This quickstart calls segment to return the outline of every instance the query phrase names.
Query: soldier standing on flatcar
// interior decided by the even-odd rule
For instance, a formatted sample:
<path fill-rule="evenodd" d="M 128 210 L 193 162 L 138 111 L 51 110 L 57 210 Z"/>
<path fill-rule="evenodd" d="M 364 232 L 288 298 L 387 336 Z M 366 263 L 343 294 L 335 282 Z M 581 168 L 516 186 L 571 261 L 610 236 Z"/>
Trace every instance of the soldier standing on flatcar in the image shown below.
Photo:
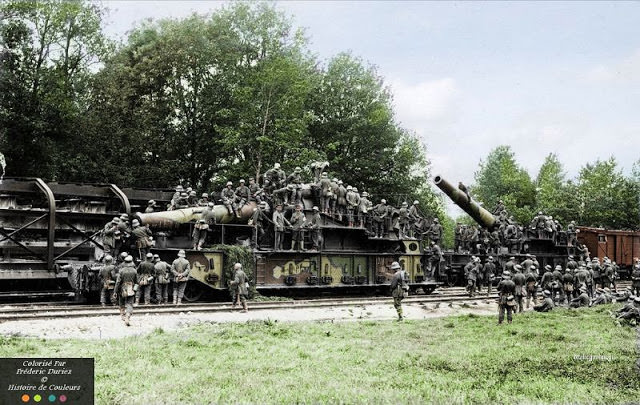
<path fill-rule="evenodd" d="M 404 298 L 408 296 L 409 287 L 407 283 L 407 275 L 398 262 L 394 261 L 391 265 L 391 269 L 396 271 L 395 272 L 391 280 L 390 288 L 393 299 L 394 305 L 398 316 L 398 320 L 403 320 L 403 312 L 401 303 Z"/>
<path fill-rule="evenodd" d="M 433 222 L 428 231 L 428 236 L 430 241 L 434 241 L 436 244 L 440 244 L 440 242 L 442 235 L 443 229 L 439 222 L 438 218 L 433 218 Z"/>
<path fill-rule="evenodd" d="M 230 285 L 233 290 L 234 299 L 233 304 L 233 308 L 235 308 L 239 301 L 242 305 L 243 309 L 242 312 L 247 312 L 248 310 L 247 304 L 248 292 L 248 284 L 246 275 L 244 272 L 240 263 L 234 263 L 234 280 L 230 282 Z"/>
<path fill-rule="evenodd" d="M 237 208 L 238 216 L 239 218 L 242 207 L 250 201 L 250 197 L 251 193 L 249 188 L 245 184 L 245 180 L 241 179 L 239 182 L 239 186 L 236 188 L 235 193 L 237 204 Z"/>
<path fill-rule="evenodd" d="M 353 228 L 356 214 L 357 215 L 360 202 L 360 197 L 358 193 L 356 188 L 349 188 L 349 185 L 346 198 L 347 200 L 347 208 L 348 226 Z"/>
<path fill-rule="evenodd" d="M 575 246 L 576 244 L 576 238 L 578 230 L 576 228 L 575 221 L 571 221 L 567 227 L 567 230 L 568 246 Z"/>
<path fill-rule="evenodd" d="M 403 202 L 398 212 L 398 216 L 399 234 L 400 238 L 407 238 L 409 231 L 409 225 L 408 206 L 407 202 Z"/>
<path fill-rule="evenodd" d="M 338 220 L 342 222 L 343 215 L 346 215 L 347 199 L 346 201 L 347 190 L 344 186 L 342 180 L 338 180 L 337 199 L 337 206 Z"/>
<path fill-rule="evenodd" d="M 371 232 L 371 227 L 370 223 L 369 214 L 373 207 L 372 202 L 368 199 L 369 195 L 365 190 L 360 198 L 359 215 L 359 227 L 364 227 L 369 232 Z"/>
<path fill-rule="evenodd" d="M 202 246 L 204 245 L 209 227 L 205 219 L 200 219 L 194 226 L 192 234 L 192 244 L 194 250 L 201 250 Z"/>
<path fill-rule="evenodd" d="M 169 282 L 170 266 L 166 262 L 161 260 L 159 255 L 155 254 L 153 257 L 154 266 L 155 282 L 156 300 L 158 304 L 163 305 L 168 304 L 168 288 Z"/>
<path fill-rule="evenodd" d="M 133 306 L 135 298 L 135 294 L 134 287 L 138 281 L 138 277 L 133 260 L 132 256 L 128 255 L 125 259 L 124 264 L 121 268 L 118 274 L 114 288 L 114 293 L 113 300 L 117 297 L 121 318 L 128 327 L 130 324 L 130 320 L 133 310 Z"/>
<path fill-rule="evenodd" d="M 388 215 L 388 211 L 385 199 L 381 199 L 380 203 L 376 205 L 373 209 L 373 219 L 375 238 L 381 238 L 386 235 L 387 231 L 385 228 L 385 219 Z"/>
<path fill-rule="evenodd" d="M 505 311 L 507 312 L 507 320 L 510 325 L 512 322 L 512 316 L 516 302 L 515 294 L 517 289 L 517 287 L 513 280 L 511 280 L 511 273 L 507 271 L 502 273 L 502 279 L 497 287 L 499 294 L 499 315 L 498 324 L 503 324 Z"/>
<path fill-rule="evenodd" d="M 117 276 L 113 262 L 113 258 L 110 254 L 105 257 L 105 263 L 100 270 L 99 274 L 101 286 L 100 301 L 102 307 L 105 307 L 108 299 L 110 299 L 113 294 L 115 283 Z M 114 304 L 111 301 L 110 304 Z"/>
<path fill-rule="evenodd" d="M 522 266 L 518 265 L 514 266 L 516 272 L 513 277 L 513 281 L 515 285 L 515 291 L 514 295 L 517 306 L 517 311 L 522 312 L 524 308 L 523 301 L 523 289 L 526 280 L 525 276 L 522 272 Z"/>
<path fill-rule="evenodd" d="M 178 258 L 174 260 L 171 266 L 171 273 L 172 273 L 174 282 L 173 287 L 173 305 L 181 305 L 181 303 L 189 276 L 190 270 L 190 264 L 185 258 L 186 255 L 184 250 L 180 250 L 178 253 Z"/>
<path fill-rule="evenodd" d="M 294 170 L 294 172 L 287 177 L 287 185 L 290 189 L 289 202 L 293 204 L 301 203 L 301 193 L 302 183 L 301 168 L 297 166 Z"/>
<path fill-rule="evenodd" d="M 151 289 L 155 272 L 153 260 L 153 254 L 149 253 L 146 256 L 145 260 L 140 263 L 137 268 L 138 280 L 138 289 L 135 296 L 135 305 L 139 305 L 141 296 L 144 296 L 144 305 L 151 304 Z"/>
<path fill-rule="evenodd" d="M 118 254 L 114 251 L 115 249 L 115 233 L 118 229 L 119 217 L 114 217 L 111 221 L 106 224 L 102 232 L 103 238 L 102 243 L 104 250 L 104 255 Z"/>
<path fill-rule="evenodd" d="M 313 208 L 313 213 L 308 227 L 311 231 L 312 249 L 315 250 L 320 250 L 323 240 L 321 232 L 321 227 L 323 223 L 319 212 L 319 208 L 315 205 Z"/>
<path fill-rule="evenodd" d="M 250 178 L 249 181 L 249 201 L 254 201 L 259 203 L 262 202 L 262 198 L 261 194 L 264 192 L 256 182 L 255 178 Z"/>
<path fill-rule="evenodd" d="M 138 249 L 140 258 L 142 261 L 150 251 L 151 245 L 151 241 L 152 233 L 148 226 L 142 227 L 137 219 L 134 219 L 132 222 L 133 228 L 132 233 L 136 240 L 136 248 Z"/>
<path fill-rule="evenodd" d="M 337 198 L 339 186 L 337 178 L 333 178 L 331 181 L 330 186 L 331 194 L 329 202 L 330 205 L 329 210 L 331 215 L 333 216 L 336 214 L 337 206 Z"/>
<path fill-rule="evenodd" d="M 292 239 L 291 250 L 299 250 L 304 251 L 304 229 L 306 221 L 306 217 L 302 211 L 302 207 L 301 204 L 297 204 L 294 213 L 292 214 L 290 222 L 292 227 Z"/>
<path fill-rule="evenodd" d="M 317 185 L 320 191 L 320 207 L 323 213 L 328 214 L 330 213 L 331 185 L 331 181 L 330 181 L 326 172 L 323 172 L 319 181 Z"/>
<path fill-rule="evenodd" d="M 258 248 L 263 237 L 265 233 L 264 229 L 265 227 L 263 222 L 267 219 L 264 211 L 266 207 L 266 202 L 261 202 L 257 207 L 253 209 L 253 213 L 248 223 L 249 225 L 253 226 L 252 239 L 252 248 Z"/>
<path fill-rule="evenodd" d="M 430 242 L 431 254 L 429 258 L 429 270 L 430 274 L 429 275 L 431 279 L 434 279 L 436 275 L 440 273 L 440 265 L 443 260 L 443 256 L 441 248 L 434 242 Z"/>
<path fill-rule="evenodd" d="M 285 228 L 285 226 L 291 227 L 291 224 L 284 216 L 282 204 L 277 204 L 276 209 L 273 214 L 272 221 L 274 224 L 274 250 L 283 250 L 283 243 Z"/>

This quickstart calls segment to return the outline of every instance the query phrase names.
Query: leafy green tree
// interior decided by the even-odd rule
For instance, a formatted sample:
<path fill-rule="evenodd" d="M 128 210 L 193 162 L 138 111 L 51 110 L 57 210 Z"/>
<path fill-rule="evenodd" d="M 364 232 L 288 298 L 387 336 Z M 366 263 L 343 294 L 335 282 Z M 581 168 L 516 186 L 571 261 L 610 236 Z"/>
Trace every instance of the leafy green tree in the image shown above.
<path fill-rule="evenodd" d="M 491 211 L 499 200 L 503 201 L 508 212 L 513 215 L 516 221 L 523 224 L 528 224 L 532 217 L 536 201 L 536 193 L 535 186 L 526 170 L 520 167 L 515 160 L 515 155 L 509 146 L 502 145 L 492 150 L 485 160 L 480 162 L 479 169 L 475 174 L 475 184 L 470 188 L 473 197 Z"/>
<path fill-rule="evenodd" d="M 565 179 L 566 175 L 562 164 L 559 160 L 556 154 L 551 153 L 546 157 L 544 162 L 540 169 L 536 179 L 536 210 L 552 216 L 565 226 L 570 221 L 575 219 L 576 212 L 571 195 L 570 187 Z"/>

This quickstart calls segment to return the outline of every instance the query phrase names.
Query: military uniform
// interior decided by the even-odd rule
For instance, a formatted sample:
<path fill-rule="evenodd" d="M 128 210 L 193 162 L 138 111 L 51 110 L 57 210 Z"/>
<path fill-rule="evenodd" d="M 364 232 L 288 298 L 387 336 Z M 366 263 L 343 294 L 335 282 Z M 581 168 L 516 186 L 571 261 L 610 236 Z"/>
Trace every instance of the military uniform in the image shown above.
<path fill-rule="evenodd" d="M 133 224 L 133 228 L 132 233 L 135 238 L 136 242 L 136 247 L 139 251 L 140 259 L 143 260 L 150 250 L 152 242 L 151 241 L 152 233 L 150 229 L 146 226 L 143 227 L 138 225 L 138 221 L 134 219 Z"/>
<path fill-rule="evenodd" d="M 407 283 L 407 275 L 405 271 L 401 268 L 398 262 L 393 262 L 391 266 L 391 270 L 396 270 L 391 280 L 390 288 L 393 299 L 394 304 L 399 320 L 403 320 L 403 312 L 401 304 L 402 301 L 408 294 L 409 287 Z"/>
<path fill-rule="evenodd" d="M 386 236 L 387 230 L 385 227 L 385 220 L 388 214 L 388 212 L 386 204 L 386 200 L 383 200 L 373 208 L 373 220 L 375 237 L 380 238 Z"/>
<path fill-rule="evenodd" d="M 332 193 L 331 190 L 331 182 L 327 176 L 327 173 L 322 173 L 322 176 L 317 185 L 320 190 L 320 208 L 324 214 L 330 214 L 330 202 Z"/>
<path fill-rule="evenodd" d="M 318 207 L 314 205 L 313 209 L 313 213 L 309 224 L 309 228 L 311 232 L 311 238 L 314 251 L 315 250 L 320 250 L 323 242 L 321 227 L 323 223 Z"/>
<path fill-rule="evenodd" d="M 298 205 L 295 212 L 293 213 L 290 221 L 292 228 L 292 239 L 291 250 L 305 250 L 304 245 L 304 227 L 306 222 L 306 218 L 299 205 Z"/>
<path fill-rule="evenodd" d="M 636 263 L 632 272 L 631 275 L 633 294 L 636 296 L 640 296 L 640 264 Z"/>
<path fill-rule="evenodd" d="M 348 227 L 354 227 L 355 218 L 358 213 L 358 210 L 360 202 L 360 197 L 354 189 L 350 189 L 352 190 L 348 190 L 346 198 L 347 200 L 347 207 Z"/>
<path fill-rule="evenodd" d="M 555 303 L 560 303 L 564 301 L 563 292 L 563 281 L 562 266 L 557 264 L 552 274 L 553 276 L 553 280 L 551 284 L 552 289 L 551 291 L 552 295 L 551 298 Z"/>
<path fill-rule="evenodd" d="M 234 216 L 238 216 L 236 203 L 237 199 L 235 192 L 232 188 L 232 182 L 227 182 L 226 188 L 221 192 L 221 196 L 223 204 L 226 207 L 229 214 Z"/>
<path fill-rule="evenodd" d="M 535 273 L 532 271 L 533 267 L 525 274 L 526 296 L 526 308 L 529 309 L 532 298 L 535 306 L 536 303 L 537 295 L 537 279 Z"/>
<path fill-rule="evenodd" d="M 580 294 L 578 297 L 571 300 L 570 307 L 575 308 L 581 307 L 585 307 L 589 306 L 590 302 L 590 299 L 588 294 L 586 288 L 582 288 L 584 289 L 581 289 Z"/>
<path fill-rule="evenodd" d="M 301 169 L 300 167 L 296 167 L 293 173 L 287 177 L 287 185 L 290 191 L 289 199 L 289 203 L 293 204 L 297 204 L 301 203 L 301 188 L 302 184 Z"/>
<path fill-rule="evenodd" d="M 104 248 L 104 254 L 107 255 L 115 254 L 117 256 L 117 252 L 114 252 L 115 246 L 115 233 L 118 229 L 117 223 L 120 218 L 116 217 L 104 226 L 102 233 L 103 237 L 102 244 Z"/>
<path fill-rule="evenodd" d="M 522 312 L 524 308 L 523 301 L 523 287 L 526 280 L 525 275 L 521 272 L 522 268 L 518 265 L 515 266 L 516 272 L 513 277 L 513 281 L 515 285 L 515 291 L 514 295 L 517 306 L 518 312 Z"/>
<path fill-rule="evenodd" d="M 233 302 L 234 307 L 237 305 L 238 301 L 242 304 L 243 312 L 247 312 L 248 310 L 246 301 L 248 297 L 247 278 L 240 264 L 236 263 L 235 267 L 234 280 L 229 284 L 233 290 L 233 294 L 235 298 Z"/>
<path fill-rule="evenodd" d="M 105 265 L 100 269 L 99 274 L 101 286 L 100 300 L 101 306 L 106 306 L 108 299 L 110 302 L 111 296 L 113 293 L 116 279 L 117 275 L 115 267 L 112 263 L 112 257 L 108 255 L 105 259 Z"/>
<path fill-rule="evenodd" d="M 146 257 L 146 260 L 142 262 L 138 265 L 137 271 L 138 277 L 138 283 L 139 287 L 137 291 L 136 290 L 135 302 L 136 306 L 140 301 L 140 297 L 143 296 L 145 305 L 151 303 L 151 288 L 153 284 L 153 280 L 155 273 L 154 264 L 152 261 L 153 255 L 149 253 Z"/>
<path fill-rule="evenodd" d="M 205 219 L 200 219 L 194 226 L 192 234 L 192 244 L 194 250 L 200 250 L 204 244 L 206 240 L 207 234 L 209 227 Z"/>
<path fill-rule="evenodd" d="M 134 287 L 139 279 L 131 256 L 127 256 L 124 264 L 119 271 L 114 288 L 115 293 L 117 297 L 121 316 L 126 325 L 130 326 L 130 318 L 132 314 L 135 297 Z"/>
<path fill-rule="evenodd" d="M 249 224 L 253 226 L 252 241 L 252 246 L 257 249 L 265 233 L 263 221 L 267 218 L 264 212 L 264 208 L 266 203 L 261 203 L 258 207 L 254 208 L 252 216 L 249 221 Z"/>
<path fill-rule="evenodd" d="M 274 211 L 272 219 L 274 224 L 274 250 L 283 250 L 283 242 L 284 236 L 285 226 L 291 227 L 291 224 L 284 216 L 281 205 L 276 206 L 276 211 Z"/>
<path fill-rule="evenodd" d="M 554 303 L 551 297 L 551 293 L 549 290 L 545 290 L 543 293 L 544 298 L 543 302 L 539 304 L 534 306 L 533 309 L 538 312 L 548 312 L 552 310 L 554 306 Z"/>
<path fill-rule="evenodd" d="M 359 226 L 365 228 L 369 231 L 371 231 L 370 227 L 369 212 L 372 210 L 373 206 L 372 202 L 368 198 L 368 193 L 363 191 L 360 201 L 359 210 L 358 208 L 359 214 Z"/>
<path fill-rule="evenodd" d="M 185 252 L 181 249 L 178 254 L 178 258 L 174 260 L 171 266 L 171 272 L 173 276 L 173 305 L 180 305 L 181 303 L 189 276 L 190 270 L 190 263 L 185 258 Z"/>
<path fill-rule="evenodd" d="M 515 292 L 517 287 L 513 280 L 510 279 L 510 273 L 506 271 L 503 274 L 503 278 L 500 282 L 497 287 L 499 294 L 499 317 L 498 321 L 501 325 L 504 320 L 505 310 L 507 313 L 507 320 L 509 324 L 512 323 L 512 315 L 516 304 L 515 299 Z"/>
<path fill-rule="evenodd" d="M 492 291 L 492 286 L 496 273 L 496 266 L 493 261 L 493 258 L 490 256 L 484 266 L 484 280 L 487 286 L 487 295 L 490 295 Z"/>
<path fill-rule="evenodd" d="M 170 266 L 164 261 L 160 260 L 159 256 L 155 255 L 154 258 L 155 289 L 156 293 L 156 299 L 159 304 L 168 304 L 168 288 L 170 280 Z"/>
<path fill-rule="evenodd" d="M 235 192 L 237 205 L 237 211 L 241 210 L 244 205 L 250 201 L 251 193 L 249 187 L 246 186 L 244 180 L 240 180 L 240 185 L 236 188 Z"/>

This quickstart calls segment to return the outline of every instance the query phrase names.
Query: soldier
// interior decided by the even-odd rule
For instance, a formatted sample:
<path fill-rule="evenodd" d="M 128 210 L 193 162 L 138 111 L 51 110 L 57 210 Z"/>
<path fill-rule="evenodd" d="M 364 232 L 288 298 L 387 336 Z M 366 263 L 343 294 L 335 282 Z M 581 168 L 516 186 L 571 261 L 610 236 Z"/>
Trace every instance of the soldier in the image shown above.
<path fill-rule="evenodd" d="M 583 307 L 587 307 L 590 303 L 590 299 L 587 293 L 587 289 L 586 287 L 582 287 L 579 291 L 580 291 L 580 295 L 576 298 L 572 299 L 569 306 L 573 308 Z"/>
<path fill-rule="evenodd" d="M 222 190 L 221 195 L 222 200 L 223 204 L 227 209 L 228 213 L 237 217 L 239 217 L 237 211 L 237 207 L 236 203 L 237 199 L 236 195 L 233 189 L 232 190 L 233 184 L 231 181 L 227 181 L 225 189 Z"/>
<path fill-rule="evenodd" d="M 249 202 L 251 193 L 249 188 L 245 184 L 245 180 L 241 179 L 238 186 L 235 191 L 237 206 L 238 217 L 240 216 L 240 212 L 242 208 L 245 204 Z"/>
<path fill-rule="evenodd" d="M 552 299 L 555 303 L 559 304 L 564 301 L 563 293 L 564 289 L 563 286 L 563 282 L 562 265 L 556 265 L 552 274 L 553 276 L 553 280 L 551 284 L 552 290 L 551 289 L 552 295 Z"/>
<path fill-rule="evenodd" d="M 109 255 L 113 253 L 117 255 L 117 253 L 113 251 L 115 250 L 115 231 L 118 230 L 118 226 L 119 218 L 115 217 L 104 226 L 102 233 L 103 237 L 102 244 L 104 248 L 104 256 Z"/>
<path fill-rule="evenodd" d="M 189 202 L 189 194 L 186 192 L 181 192 L 176 202 L 175 209 L 181 209 L 190 207 Z"/>
<path fill-rule="evenodd" d="M 285 173 L 280 167 L 280 163 L 275 163 L 273 168 L 266 171 L 264 175 L 264 185 L 265 191 L 270 194 L 276 189 L 282 188 L 284 186 L 285 178 L 286 178 Z"/>
<path fill-rule="evenodd" d="M 373 209 L 373 219 L 375 238 L 381 238 L 386 235 L 388 231 L 385 227 L 385 220 L 388 214 L 388 210 L 386 204 L 386 199 L 381 199 L 380 203 L 376 205 Z"/>
<path fill-rule="evenodd" d="M 342 222 L 342 216 L 346 214 L 347 201 L 346 198 L 347 191 L 343 184 L 342 180 L 338 180 L 337 199 L 337 203 L 338 220 Z"/>
<path fill-rule="evenodd" d="M 100 302 L 102 307 L 105 307 L 107 303 L 107 299 L 110 299 L 113 294 L 115 283 L 117 276 L 113 263 L 113 258 L 110 254 L 105 257 L 105 263 L 102 267 L 99 272 L 100 281 L 101 285 Z M 111 301 L 110 304 L 114 304 Z"/>
<path fill-rule="evenodd" d="M 364 227 L 370 231 L 370 225 L 369 214 L 373 207 L 372 202 L 368 199 L 369 195 L 365 190 L 360 199 L 360 205 L 358 210 L 360 215 L 359 216 L 359 227 Z"/>
<path fill-rule="evenodd" d="M 152 238 L 152 233 L 148 226 L 142 227 L 137 219 L 133 219 L 132 224 L 133 228 L 132 233 L 136 240 L 136 247 L 139 252 L 139 256 L 141 260 L 149 253 L 152 243 L 151 236 Z"/>
<path fill-rule="evenodd" d="M 397 312 L 399 321 L 403 320 L 403 312 L 401 304 L 402 300 L 408 295 L 409 287 L 407 283 L 407 275 L 398 262 L 394 261 L 391 265 L 391 270 L 396 270 L 391 280 L 390 288 L 391 292 L 393 298 L 394 306 Z"/>
<path fill-rule="evenodd" d="M 322 172 L 320 180 L 316 183 L 320 191 L 320 206 L 323 213 L 328 214 L 330 213 L 331 188 L 331 183 L 326 172 Z"/>
<path fill-rule="evenodd" d="M 234 263 L 234 280 L 230 282 L 230 285 L 233 290 L 234 295 L 233 308 L 235 308 L 239 300 L 243 308 L 242 312 L 247 312 L 248 310 L 247 304 L 248 292 L 248 284 L 246 275 L 242 269 L 242 265 L 239 263 Z"/>
<path fill-rule="evenodd" d="M 571 221 L 569 225 L 567 226 L 567 230 L 568 246 L 575 246 L 576 242 L 576 238 L 578 230 L 576 228 L 575 221 Z"/>
<path fill-rule="evenodd" d="M 429 269 L 430 275 L 428 276 L 432 279 L 434 279 L 436 275 L 440 273 L 440 264 L 444 261 L 443 256 L 442 250 L 433 240 L 430 244 L 430 252 L 431 254 L 429 258 Z"/>
<path fill-rule="evenodd" d="M 596 291 L 595 295 L 589 306 L 594 306 L 603 304 L 607 303 L 607 295 L 605 294 L 605 290 L 602 288 L 597 288 Z"/>
<path fill-rule="evenodd" d="M 321 233 L 322 219 L 319 212 L 319 208 L 315 205 L 313 208 L 313 213 L 310 221 L 308 226 L 311 231 L 312 249 L 315 250 L 320 250 L 323 242 L 322 234 Z"/>
<path fill-rule="evenodd" d="M 198 201 L 198 206 L 205 207 L 207 207 L 209 203 L 209 197 L 208 193 L 202 193 L 201 197 Z"/>
<path fill-rule="evenodd" d="M 533 309 L 538 312 L 548 312 L 552 310 L 554 306 L 554 303 L 551 297 L 551 292 L 548 290 L 544 290 L 543 293 L 544 298 L 543 302 L 539 304 L 534 306 Z"/>
<path fill-rule="evenodd" d="M 301 193 L 302 183 L 301 168 L 296 166 L 293 173 L 287 177 L 287 186 L 290 186 L 290 190 L 289 202 L 293 204 L 297 204 L 301 203 Z"/>
<path fill-rule="evenodd" d="M 151 303 L 151 285 L 152 287 L 155 273 L 155 268 L 153 261 L 153 254 L 147 253 L 145 259 L 147 260 L 141 262 L 137 267 L 138 281 L 138 289 L 135 296 L 135 305 L 140 304 L 140 297 L 144 295 L 144 304 L 146 305 Z"/>
<path fill-rule="evenodd" d="M 434 241 L 437 244 L 439 244 L 442 236 L 443 229 L 439 222 L 438 218 L 433 218 L 433 222 L 428 231 L 428 236 L 430 241 Z"/>
<path fill-rule="evenodd" d="M 530 254 L 526 254 L 526 258 L 525 259 L 521 264 L 521 265 L 523 269 L 523 273 L 526 274 L 530 272 L 531 272 L 531 268 L 533 265 L 533 261 Z"/>
<path fill-rule="evenodd" d="M 204 219 L 206 224 L 208 224 L 210 228 L 214 225 L 216 224 L 216 216 L 214 211 L 214 207 L 215 207 L 213 202 L 209 202 L 207 205 L 206 209 L 203 211 L 202 215 L 202 219 Z"/>
<path fill-rule="evenodd" d="M 636 326 L 640 320 L 640 297 L 635 297 L 632 303 L 626 305 L 616 312 L 616 319 L 621 320 L 628 323 L 633 326 Z"/>
<path fill-rule="evenodd" d="M 464 225 L 457 222 L 455 227 L 454 234 L 454 252 L 459 253 L 460 253 L 463 248 L 463 243 Z"/>
<path fill-rule="evenodd" d="M 259 203 L 263 201 L 262 197 L 263 193 L 263 189 L 257 184 L 255 179 L 250 177 L 249 182 L 249 201 L 254 201 Z"/>
<path fill-rule="evenodd" d="M 330 186 L 331 193 L 330 204 L 330 213 L 333 217 L 335 215 L 337 208 L 337 199 L 339 186 L 338 182 L 339 182 L 337 178 L 333 178 L 331 181 Z"/>
<path fill-rule="evenodd" d="M 206 240 L 207 234 L 209 227 L 205 219 L 200 219 L 194 226 L 192 234 L 192 245 L 194 250 L 200 250 L 204 244 Z"/>
<path fill-rule="evenodd" d="M 291 223 L 285 218 L 282 209 L 282 204 L 276 204 L 276 210 L 273 214 L 272 220 L 274 224 L 274 250 L 283 250 L 283 242 L 284 236 L 285 226 L 291 227 Z"/>
<path fill-rule="evenodd" d="M 479 271 L 478 270 L 478 262 L 479 258 L 473 257 L 472 256 L 472 260 L 465 267 L 465 275 L 467 282 L 467 290 L 470 298 L 471 297 L 475 296 L 476 286 Z"/>
<path fill-rule="evenodd" d="M 638 296 L 640 296 L 640 260 L 639 262 L 637 258 L 631 274 L 632 285 L 633 295 Z"/>
<path fill-rule="evenodd" d="M 258 207 L 254 208 L 252 216 L 249 221 L 247 225 L 252 225 L 254 228 L 252 235 L 252 245 L 254 248 L 258 248 L 263 237 L 265 233 L 264 227 L 265 229 L 264 223 L 267 219 L 265 212 L 266 206 L 266 202 L 260 202 Z"/>
<path fill-rule="evenodd" d="M 292 214 L 290 222 L 292 227 L 292 239 L 291 250 L 299 250 L 303 251 L 307 249 L 304 248 L 304 229 L 306 221 L 306 217 L 302 211 L 302 207 L 301 204 L 297 204 L 294 213 Z"/>
<path fill-rule="evenodd" d="M 531 300 L 532 298 L 535 306 L 537 297 L 537 278 L 535 272 L 534 273 L 535 266 L 531 266 L 529 270 L 525 275 L 526 291 L 526 308 L 529 309 Z"/>
<path fill-rule="evenodd" d="M 518 312 L 522 312 L 524 308 L 523 303 L 523 287 L 526 280 L 525 276 L 522 272 L 522 266 L 518 265 L 514 266 L 516 272 L 513 277 L 513 281 L 515 285 L 515 294 L 514 294 Z"/>
<path fill-rule="evenodd" d="M 511 273 L 507 271 L 502 273 L 502 279 L 497 287 L 499 294 L 499 314 L 498 325 L 502 324 L 504 320 L 504 313 L 507 312 L 507 320 L 510 325 L 512 322 L 512 316 L 515 305 L 516 307 L 515 295 L 517 287 L 511 279 Z"/>
<path fill-rule="evenodd" d="M 409 230 L 408 204 L 405 202 L 403 202 L 398 212 L 398 218 L 399 232 L 400 238 L 405 238 L 408 236 Z M 432 241 L 437 242 L 438 241 Z"/>
<path fill-rule="evenodd" d="M 156 207 L 156 203 L 155 200 L 149 200 L 148 203 L 148 205 L 145 210 L 145 213 L 152 213 L 154 212 Z"/>
<path fill-rule="evenodd" d="M 602 287 L 602 268 L 600 265 L 599 259 L 595 256 L 592 260 L 591 265 L 593 284 L 596 287 Z"/>
<path fill-rule="evenodd" d="M 546 216 L 540 211 L 537 216 L 535 216 L 531 224 L 531 229 L 535 231 L 538 239 L 543 239 L 545 236 L 545 232 Z"/>
<path fill-rule="evenodd" d="M 153 257 L 154 266 L 155 284 L 156 300 L 158 304 L 163 305 L 168 304 L 168 288 L 169 282 L 170 268 L 169 264 L 161 260 L 158 254 L 154 254 Z"/>
<path fill-rule="evenodd" d="M 346 198 L 347 200 L 347 207 L 348 227 L 354 227 L 355 217 L 358 213 L 358 209 L 360 202 L 360 197 L 357 192 L 357 188 L 352 188 L 349 185 Z"/>
<path fill-rule="evenodd" d="M 186 254 L 184 250 L 180 250 L 178 253 L 178 258 L 174 260 L 171 266 L 171 272 L 173 276 L 174 283 L 173 288 L 173 305 L 181 305 L 181 303 L 189 276 L 190 270 L 190 266 L 189 261 L 185 259 Z"/>
<path fill-rule="evenodd" d="M 610 260 L 607 258 L 604 263 L 604 266 L 601 277 L 603 287 L 611 288 L 611 287 L 614 283 L 615 278 L 615 274 L 613 266 Z"/>
<path fill-rule="evenodd" d="M 499 200 L 498 203 L 492 213 L 495 215 L 500 215 L 504 210 L 505 212 L 505 206 L 502 200 Z"/>
<path fill-rule="evenodd" d="M 196 191 L 192 190 L 188 193 L 187 204 L 189 207 L 193 207 L 198 206 L 198 199 Z"/>
<path fill-rule="evenodd" d="M 544 290 L 551 290 L 552 288 L 552 284 L 554 277 L 553 278 L 552 267 L 549 265 L 545 265 L 545 271 L 542 277 L 541 282 L 541 288 Z"/>
<path fill-rule="evenodd" d="M 511 256 L 513 257 L 509 257 L 508 261 L 506 262 L 504 266 L 504 270 L 509 272 L 510 274 L 514 274 L 515 272 L 515 266 L 517 263 L 515 257 Z"/>
<path fill-rule="evenodd" d="M 182 186 L 178 185 L 175 189 L 175 193 L 173 194 L 172 198 L 168 207 L 168 210 L 172 210 L 176 209 L 179 200 L 182 192 L 184 191 Z"/>
<path fill-rule="evenodd" d="M 117 295 L 117 297 L 121 318 L 128 327 L 130 324 L 130 320 L 133 310 L 133 305 L 135 297 L 134 285 L 136 285 L 138 278 L 136 270 L 134 265 L 132 256 L 128 255 L 124 261 L 124 265 L 120 268 L 114 288 L 114 296 L 111 298 L 115 300 Z"/>
<path fill-rule="evenodd" d="M 329 166 L 329 162 L 325 161 L 314 161 L 316 162 L 312 162 L 309 166 L 311 170 L 314 175 L 314 182 L 316 183 L 320 182 L 322 174 L 326 174 L 326 170 Z"/>
<path fill-rule="evenodd" d="M 496 270 L 496 266 L 494 262 L 494 258 L 490 255 L 487 259 L 483 269 L 484 271 L 484 281 L 487 286 L 487 296 L 491 294 L 493 281 L 495 278 Z"/>

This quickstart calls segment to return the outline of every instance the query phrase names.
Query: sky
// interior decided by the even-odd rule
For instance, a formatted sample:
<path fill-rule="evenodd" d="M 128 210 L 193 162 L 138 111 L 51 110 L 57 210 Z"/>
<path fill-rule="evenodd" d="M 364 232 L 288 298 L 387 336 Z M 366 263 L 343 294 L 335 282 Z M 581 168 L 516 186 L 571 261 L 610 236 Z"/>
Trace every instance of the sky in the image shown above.
<path fill-rule="evenodd" d="M 516 2 L 282 1 L 276 6 L 291 15 L 296 26 L 304 27 L 310 40 L 310 48 L 323 62 L 345 50 L 375 66 L 393 93 L 396 118 L 401 125 L 419 136 L 425 144 L 433 175 L 441 175 L 455 185 L 458 180 L 471 185 L 480 160 L 498 145 L 511 145 L 518 161 L 534 179 L 547 154 L 556 153 L 570 178 L 574 178 L 585 164 L 615 156 L 625 173 L 629 173 L 634 162 L 640 157 L 640 2 Z M 102 1 L 110 10 L 106 31 L 112 38 L 125 38 L 128 31 L 143 19 L 180 18 L 195 13 L 209 13 L 225 3 L 206 1 Z"/>

